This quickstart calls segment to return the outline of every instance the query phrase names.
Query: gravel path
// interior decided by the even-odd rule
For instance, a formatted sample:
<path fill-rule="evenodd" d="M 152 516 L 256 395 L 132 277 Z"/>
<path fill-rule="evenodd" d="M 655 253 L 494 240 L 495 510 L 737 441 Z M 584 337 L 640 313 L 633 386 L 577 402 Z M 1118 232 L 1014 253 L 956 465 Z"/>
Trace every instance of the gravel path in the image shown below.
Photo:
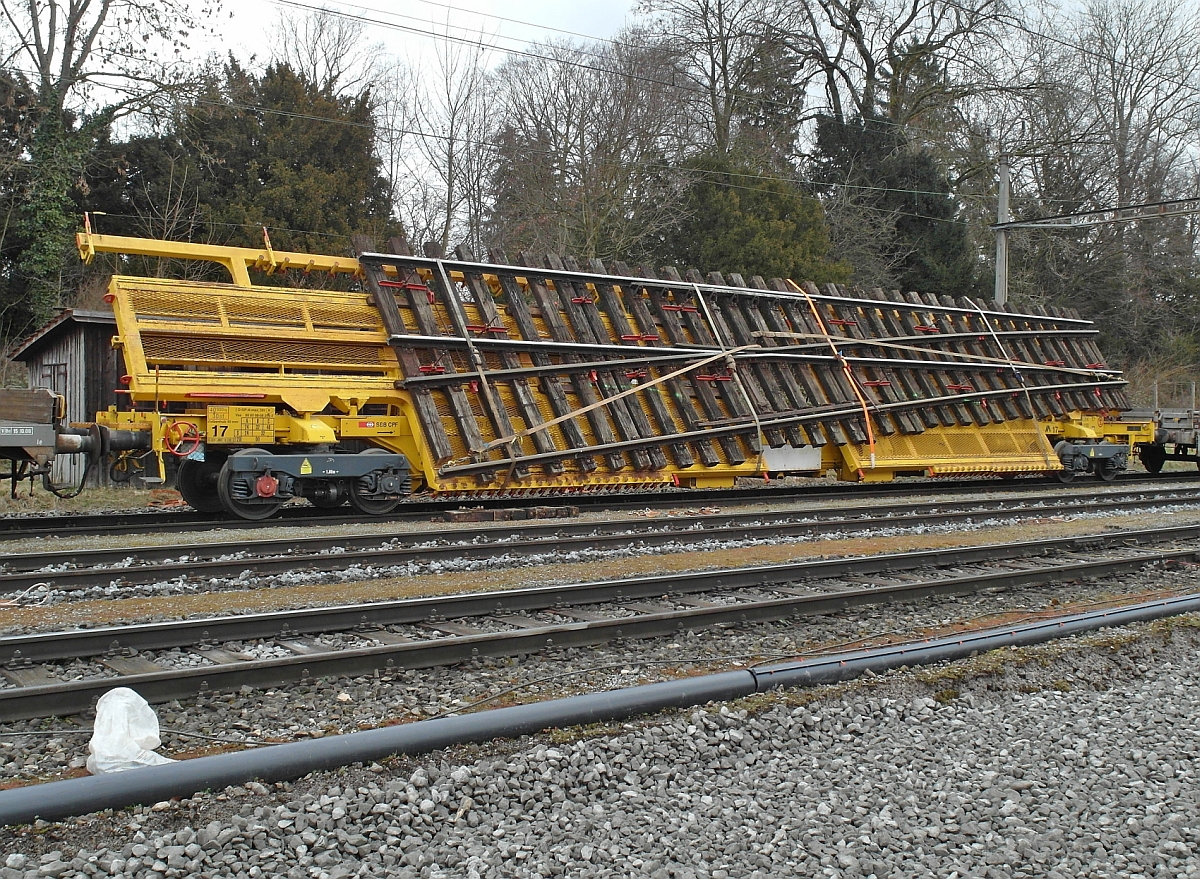
<path fill-rule="evenodd" d="M 648 876 L 652 877 L 883 876 L 1180 876 L 1200 872 L 1200 788 L 1196 781 L 1200 710 L 1200 622 L 1140 628 L 1137 641 L 1115 632 L 940 669 L 897 673 L 842 687 L 667 714 L 574 738 L 559 734 L 318 775 L 269 788 L 257 783 L 183 801 L 70 822 L 0 831 L 0 849 L 8 854 L 0 879 L 100 876 L 346 879 L 351 876 L 450 877 Z M 972 679 L 971 668 L 998 673 Z"/>

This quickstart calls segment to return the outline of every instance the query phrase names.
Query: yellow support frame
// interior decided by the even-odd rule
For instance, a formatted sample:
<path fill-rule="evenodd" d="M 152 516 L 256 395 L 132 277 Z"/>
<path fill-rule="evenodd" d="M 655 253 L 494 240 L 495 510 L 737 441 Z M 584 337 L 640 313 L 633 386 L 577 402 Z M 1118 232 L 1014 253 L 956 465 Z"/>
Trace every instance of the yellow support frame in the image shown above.
<path fill-rule="evenodd" d="M 1062 440 L 1079 440 L 1102 441 L 1127 445 L 1132 454 L 1138 444 L 1154 442 L 1156 426 L 1152 420 L 1138 421 L 1115 420 L 1106 414 L 1092 413 L 1074 410 L 1063 420 L 1051 420 L 1043 423 L 1043 429 L 1052 443 Z"/>
<path fill-rule="evenodd" d="M 852 444 L 832 448 L 831 453 L 836 456 L 832 463 L 841 479 L 868 482 L 888 481 L 900 475 L 951 476 L 974 475 L 1013 475 L 1054 472 L 1062 468 L 1039 422 L 1032 419 L 1018 419 L 983 427 L 971 425 L 934 427 L 915 435 L 898 434 L 877 438 L 872 462 L 870 450 L 866 445 Z"/>

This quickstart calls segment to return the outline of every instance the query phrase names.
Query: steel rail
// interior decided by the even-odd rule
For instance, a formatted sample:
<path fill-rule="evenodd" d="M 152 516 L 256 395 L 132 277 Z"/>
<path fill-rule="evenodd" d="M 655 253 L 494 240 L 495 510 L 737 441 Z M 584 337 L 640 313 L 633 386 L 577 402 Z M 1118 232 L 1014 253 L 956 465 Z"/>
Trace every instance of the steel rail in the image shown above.
<path fill-rule="evenodd" d="M 430 620 L 545 610 L 570 605 L 594 604 L 718 590 L 763 587 L 779 581 L 814 580 L 910 571 L 924 568 L 1020 559 L 1062 551 L 1095 551 L 1111 544 L 1138 545 L 1200 536 L 1200 524 L 1169 530 L 1157 529 L 1007 543 L 777 564 L 520 589 L 467 593 L 432 597 L 183 620 L 0 637 L 0 666 L 16 661 L 41 662 L 100 654 L 114 650 L 144 650 L 188 646 L 206 642 L 245 640 L 349 630 L 361 627 L 420 623 Z"/>
<path fill-rule="evenodd" d="M 761 419 L 738 417 L 697 422 L 697 428 L 669 434 L 610 442 L 587 447 L 588 454 L 596 454 L 638 451 L 660 446 L 746 435 L 757 437 L 758 431 L 770 428 L 784 428 L 824 422 L 859 419 L 861 411 L 857 403 L 838 402 L 802 409 L 776 411 Z M 907 399 L 873 404 L 870 410 L 878 414 L 904 413 L 926 407 L 933 407 L 1007 398 L 1016 394 L 1011 387 L 939 394 L 916 401 Z M 1101 388 L 1116 390 L 1128 384 L 1123 380 L 1098 380 L 1092 380 L 1032 386 L 1026 389 L 1033 396 L 1097 390 Z M 442 476 L 492 473 L 503 468 L 508 459 L 494 458 L 479 462 L 441 467 L 438 471 Z M 522 455 L 519 459 L 523 465 L 535 465 L 578 457 L 581 449 L 567 448 L 554 451 Z"/>
<path fill-rule="evenodd" d="M 673 345 L 669 346 L 607 346 L 614 353 L 625 352 L 619 359 L 593 360 L 535 365 L 529 367 L 488 370 L 489 379 L 503 381 L 552 375 L 571 375 L 616 368 L 666 366 L 714 353 L 717 349 L 701 346 Z M 978 355 L 967 355 L 957 351 L 943 351 L 934 346 L 939 343 L 978 339 L 979 331 L 928 335 L 892 336 L 883 339 L 837 337 L 839 350 L 855 348 L 893 347 L 902 343 L 927 348 L 931 353 L 956 359 L 921 361 L 892 358 L 886 361 L 854 356 L 845 358 L 851 363 L 908 366 L 923 366 L 943 370 L 956 363 L 955 369 L 964 368 L 995 370 L 997 363 L 1008 364 L 995 358 L 983 362 Z M 743 352 L 737 356 L 745 359 L 828 363 L 832 358 L 828 354 L 808 355 L 807 350 L 827 350 L 828 342 L 822 341 L 791 345 L 783 345 Z M 476 372 L 408 376 L 397 380 L 397 385 L 406 388 L 454 386 L 475 380 Z M 405 335 L 399 338 L 449 347 L 464 341 L 455 337 Z M 1012 361 L 1023 372 L 1072 372 L 1072 368 L 1048 367 L 1042 363 Z M 997 338 L 1008 339 L 1038 338 L 1043 333 L 1033 330 L 996 330 Z M 506 348 L 505 340 L 473 340 L 505 350 L 523 350 L 524 341 L 510 340 Z M 795 338 L 797 334 L 754 331 L 754 337 Z M 1057 330 L 1056 335 L 1094 336 L 1093 330 Z M 534 343 L 562 348 L 565 343 Z M 677 355 L 643 352 L 683 351 Z M 1098 369 L 1086 371 L 1097 374 L 1111 371 Z"/>
<path fill-rule="evenodd" d="M 447 336 L 407 333 L 390 338 L 414 348 L 447 348 L 515 353 L 550 353 L 588 355 L 610 354 L 610 358 L 575 363 L 488 370 L 485 375 L 501 380 L 538 377 L 545 374 L 576 375 L 597 370 L 618 370 L 630 367 L 667 367 L 693 360 L 701 361 L 722 353 L 722 349 L 699 345 L 629 346 L 602 343 L 541 341 L 473 338 L 468 335 Z M 914 369 L 994 372 L 999 364 L 1007 364 L 1029 374 L 1073 374 L 1101 379 L 1112 379 L 1120 372 L 1109 368 L 1057 367 L 1026 361 L 1007 361 L 933 348 L 928 352 L 948 359 L 917 360 L 894 357 L 853 355 L 841 358 L 825 353 L 805 353 L 802 346 L 777 346 L 729 352 L 734 359 L 826 365 L 844 360 L 860 366 L 895 367 Z M 396 380 L 400 387 L 452 386 L 478 380 L 479 370 L 475 369 L 441 376 L 414 376 Z M 909 335 L 872 340 L 845 338 L 860 347 L 880 346 L 914 340 Z M 937 336 L 927 336 L 916 341 L 938 341 Z M 978 338 L 978 332 L 961 334 L 968 338 Z M 923 401 L 904 401 L 915 407 Z M 1054 386 L 1038 386 L 1053 391 Z M 840 347 L 842 337 L 835 337 Z"/>
<path fill-rule="evenodd" d="M 1161 552 L 1139 551 L 1114 559 L 1054 560 L 1037 568 L 1020 568 L 745 602 L 492 633 L 473 634 L 236 663 L 0 690 L 0 714 L 13 720 L 85 711 L 100 694 L 117 685 L 132 687 L 153 703 L 236 687 L 276 687 L 310 678 L 363 675 L 386 669 L 431 667 L 486 657 L 510 656 L 551 648 L 592 646 L 616 640 L 650 638 L 710 627 L 833 612 L 864 605 L 1092 577 L 1134 570 L 1156 562 L 1197 559 L 1195 547 Z M 960 564 L 1034 557 L 1052 550 L 1080 550 L 1196 537 L 1200 532 L 1200 525 L 1174 529 L 1167 537 L 1162 530 L 1097 535 L 1005 545 L 989 545 L 941 551 L 762 567 L 504 592 L 454 596 L 328 609 L 331 614 L 357 615 L 356 625 L 490 615 L 506 611 L 550 609 L 557 605 L 606 603 L 673 593 L 780 586 L 814 576 L 881 573 L 945 564 Z M 36 644 L 75 633 L 48 633 L 43 636 L 20 636 L 0 642 L 1 656 L 25 662 Z M 277 634 L 299 634 L 304 611 L 266 615 Z M 199 631 L 218 641 L 239 618 L 183 622 L 195 638 L 196 624 L 210 623 Z M 169 623 L 137 628 L 161 638 Z M 84 632 L 79 638 L 101 637 L 112 632 Z M 18 642 L 31 651 L 16 654 Z M 123 627 L 126 639 L 135 627 Z"/>
<path fill-rule="evenodd" d="M 531 492 L 522 495 L 462 497 L 406 500 L 394 512 L 381 516 L 332 511 L 306 505 L 288 506 L 270 520 L 246 520 L 223 514 L 210 515 L 191 510 L 166 512 L 140 511 L 66 515 L 0 517 L 0 541 L 69 536 L 139 534 L 161 531 L 182 532 L 220 529 L 241 531 L 286 527 L 292 525 L 319 526 L 420 520 L 428 521 L 429 517 L 460 508 L 465 500 L 473 506 L 491 509 L 568 505 L 600 510 L 649 505 L 666 495 L 691 504 L 718 497 L 736 501 L 742 493 L 748 498 L 765 493 L 763 489 L 736 489 L 725 495 L 716 490 L 679 490 L 665 484 L 662 490 L 639 488 L 635 491 L 607 491 L 601 494 L 548 495 Z M 786 488 L 770 488 L 770 492 L 790 495 L 794 492 Z"/>
<path fill-rule="evenodd" d="M 789 291 L 778 291 L 678 279 L 659 279 L 544 267 L 502 265 L 477 261 L 374 253 L 363 253 L 358 257 L 360 264 L 368 262 L 383 265 L 402 265 L 434 274 L 441 263 L 455 274 L 507 275 L 526 279 L 560 281 L 587 285 L 595 282 L 617 284 L 623 288 L 675 290 L 690 292 L 695 288 L 718 295 L 735 294 L 749 298 L 775 300 L 802 299 L 802 295 Z M 1008 320 L 1021 319 L 1047 324 L 1052 327 L 1065 326 L 1090 327 L 1093 322 L 1080 318 L 990 310 L 968 309 L 959 306 L 910 302 L 899 300 L 879 300 L 850 296 L 833 296 L 819 292 L 810 294 L 813 301 L 900 312 L 938 312 L 967 316 L 995 317 Z"/>
<path fill-rule="evenodd" d="M 363 564 L 377 568 L 445 560 L 477 560 L 633 545 L 648 547 L 698 541 L 764 539 L 803 536 L 816 537 L 836 533 L 881 527 L 898 528 L 971 522 L 977 519 L 1008 520 L 1119 509 L 1157 508 L 1173 500 L 1159 496 L 1140 499 L 1102 497 L 1090 502 L 1071 501 L 1053 505 L 1003 507 L 1003 501 L 964 502 L 961 509 L 947 511 L 945 503 L 928 503 L 895 508 L 864 507 L 805 512 L 675 517 L 668 519 L 625 519 L 610 523 L 565 523 L 558 519 L 536 524 L 360 536 L 331 536 L 206 544 L 110 548 L 73 551 L 73 558 L 82 567 L 45 571 L 45 566 L 62 564 L 62 552 L 0 556 L 0 563 L 23 570 L 0 573 L 0 594 L 14 594 L 42 584 L 67 591 L 116 582 L 133 586 L 185 578 L 216 579 L 238 577 L 248 572 L 260 576 L 304 570 L 339 571 Z M 221 559 L 221 554 L 236 554 L 236 559 Z M 130 558 L 145 564 L 120 564 Z M 248 559 L 243 553 L 265 553 Z"/>
<path fill-rule="evenodd" d="M 739 528 L 755 534 L 773 526 L 786 527 L 792 524 L 815 527 L 823 520 L 849 524 L 895 516 L 914 517 L 950 517 L 950 521 L 978 513 L 1052 515 L 1067 512 L 1087 512 L 1112 508 L 1133 509 L 1176 503 L 1200 503 L 1190 487 L 1157 491 L 1095 492 L 1067 502 L 1049 503 L 1036 497 L 1026 499 L 986 498 L 954 502 L 936 501 L 880 506 L 876 504 L 858 506 L 669 516 L 665 518 L 624 518 L 598 522 L 556 519 L 502 523 L 405 532 L 378 531 L 361 535 L 332 535 L 176 544 L 72 549 L 70 558 L 75 567 L 110 566 L 131 558 L 143 564 L 182 558 L 188 564 L 241 552 L 259 555 L 310 556 L 334 549 L 376 549 L 385 542 L 398 550 L 397 542 L 423 548 L 433 539 L 448 545 L 535 539 L 544 537 L 565 538 L 585 537 L 603 541 L 607 532 L 625 537 L 628 533 L 691 536 L 687 533 L 702 528 L 706 536 Z M 0 572 L 31 572 L 63 563 L 61 550 L 0 554 Z"/>
<path fill-rule="evenodd" d="M 110 513 L 0 516 L 0 545 L 5 541 L 76 536 L 140 534 L 164 531 L 180 533 L 218 529 L 249 531 L 302 524 L 307 527 L 422 519 L 460 507 L 465 503 L 487 509 L 543 506 L 564 503 L 594 511 L 714 503 L 769 503 L 788 498 L 829 500 L 912 495 L 955 495 L 967 491 L 1017 493 L 1033 491 L 1072 492 L 1089 490 L 1086 482 L 1063 484 L 1051 477 L 1031 477 L 1018 480 L 941 478 L 936 481 L 883 483 L 750 487 L 727 489 L 648 490 L 548 495 L 535 493 L 459 496 L 438 499 L 409 501 L 387 516 L 340 515 L 308 506 L 286 507 L 272 520 L 245 520 L 219 515 L 215 516 L 194 512 L 114 512 Z M 1125 475 L 1114 488 L 1200 481 L 1200 473 L 1175 473 L 1166 475 Z"/>

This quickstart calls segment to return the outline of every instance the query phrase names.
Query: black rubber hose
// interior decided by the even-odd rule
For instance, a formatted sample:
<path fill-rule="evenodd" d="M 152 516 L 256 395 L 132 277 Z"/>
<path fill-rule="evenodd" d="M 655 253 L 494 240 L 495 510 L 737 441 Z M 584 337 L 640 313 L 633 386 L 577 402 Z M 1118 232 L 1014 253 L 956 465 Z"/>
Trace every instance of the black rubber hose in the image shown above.
<path fill-rule="evenodd" d="M 43 485 L 49 492 L 62 499 L 72 499 L 80 495 L 84 489 L 93 464 L 93 460 L 90 456 L 86 462 L 78 485 L 71 490 L 64 486 L 57 486 L 52 483 L 49 471 L 43 473 Z"/>
<path fill-rule="evenodd" d="M 158 802 L 257 779 L 269 782 L 293 779 L 312 772 L 360 762 L 371 762 L 396 754 L 422 753 L 464 743 L 533 734 L 544 729 L 619 720 L 660 710 L 739 698 L 755 692 L 754 676 L 747 670 L 663 682 L 649 685 L 375 729 L 361 732 L 229 753 L 105 775 L 80 778 L 0 791 L 0 826 L 30 822 L 37 818 L 55 820 L 103 809 Z"/>
<path fill-rule="evenodd" d="M 1101 628 L 1129 625 L 1175 615 L 1200 611 L 1200 595 L 1189 595 L 1108 610 L 1091 612 L 1003 629 L 991 629 L 920 642 L 869 649 L 813 659 L 755 667 L 754 671 L 759 691 L 782 687 L 805 687 L 854 679 L 869 670 L 878 673 L 910 665 L 921 665 L 961 660 L 976 654 L 1004 648 L 1026 646 Z"/>

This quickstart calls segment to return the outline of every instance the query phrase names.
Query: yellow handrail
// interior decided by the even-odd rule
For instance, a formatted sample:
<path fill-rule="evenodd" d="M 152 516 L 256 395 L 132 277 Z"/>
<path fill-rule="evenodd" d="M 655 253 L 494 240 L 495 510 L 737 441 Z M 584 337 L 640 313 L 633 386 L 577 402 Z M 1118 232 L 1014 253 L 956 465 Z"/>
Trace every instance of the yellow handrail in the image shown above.
<path fill-rule="evenodd" d="M 84 263 L 90 264 L 97 252 L 207 261 L 222 265 L 229 271 L 235 286 L 252 287 L 249 272 L 251 268 L 269 273 L 296 268 L 305 272 L 318 271 L 362 277 L 362 271 L 357 260 L 352 257 L 277 251 L 266 247 L 259 249 L 97 234 L 91 231 L 89 218 L 85 215 L 85 229 L 76 236 L 77 247 Z"/>

